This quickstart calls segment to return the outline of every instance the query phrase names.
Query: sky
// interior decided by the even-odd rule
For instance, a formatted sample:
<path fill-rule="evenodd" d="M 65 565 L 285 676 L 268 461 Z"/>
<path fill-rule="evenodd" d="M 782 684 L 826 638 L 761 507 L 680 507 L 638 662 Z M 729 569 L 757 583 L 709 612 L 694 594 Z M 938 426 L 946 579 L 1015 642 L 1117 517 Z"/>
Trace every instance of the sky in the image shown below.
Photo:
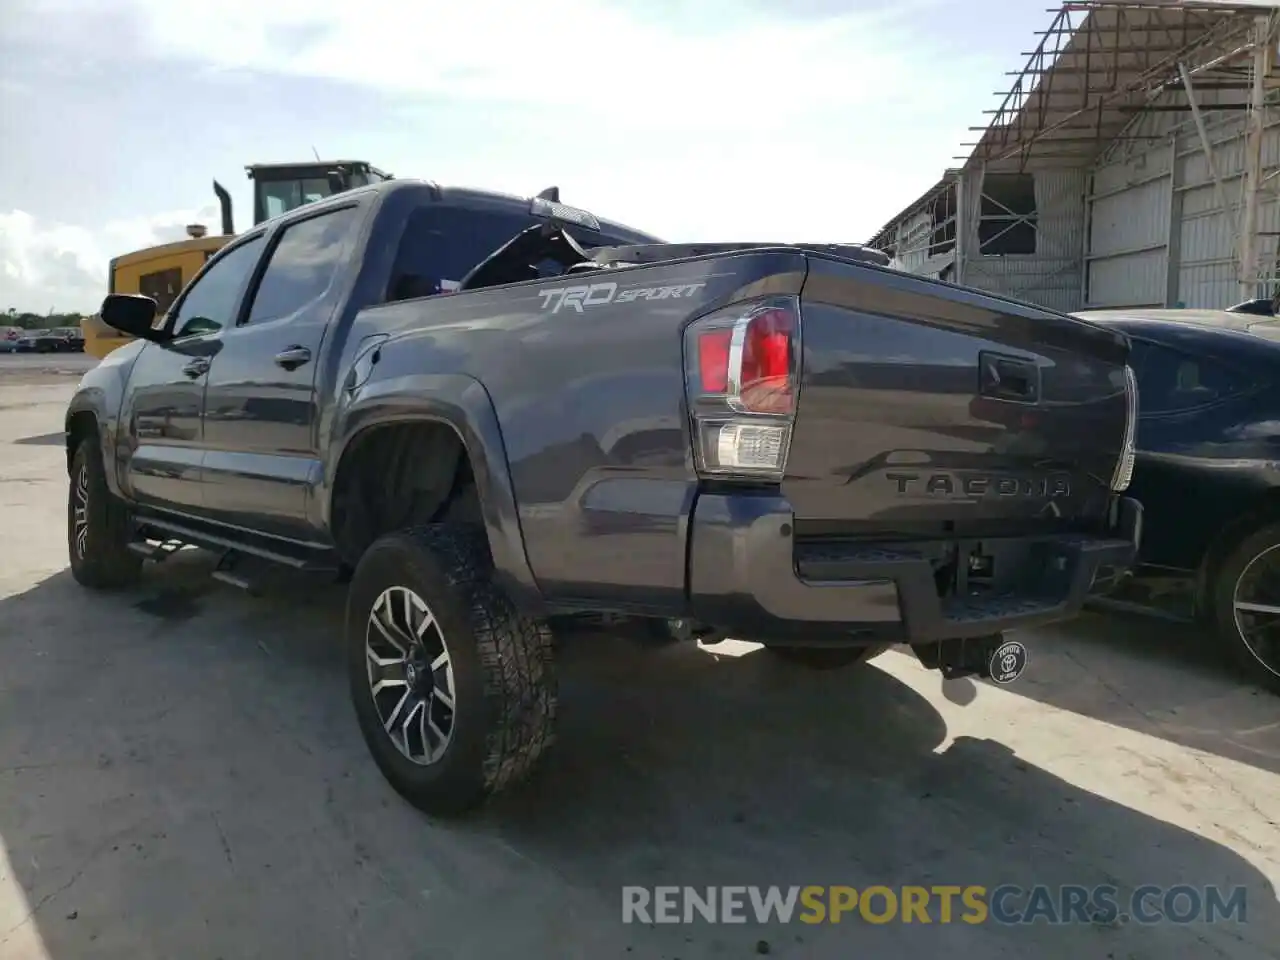
<path fill-rule="evenodd" d="M 991 110 L 1051 18 L 1043 0 L 830 0 L 469 0 L 460 4 L 396 0 L 0 0 L 0 311 L 94 311 L 105 293 L 109 257 L 182 236 L 192 221 L 220 230 L 212 180 L 231 189 L 240 230 L 252 221 L 247 163 L 323 159 L 363 159 L 392 174 L 527 195 L 557 184 L 563 201 L 673 241 L 863 241 L 940 178 Z"/>

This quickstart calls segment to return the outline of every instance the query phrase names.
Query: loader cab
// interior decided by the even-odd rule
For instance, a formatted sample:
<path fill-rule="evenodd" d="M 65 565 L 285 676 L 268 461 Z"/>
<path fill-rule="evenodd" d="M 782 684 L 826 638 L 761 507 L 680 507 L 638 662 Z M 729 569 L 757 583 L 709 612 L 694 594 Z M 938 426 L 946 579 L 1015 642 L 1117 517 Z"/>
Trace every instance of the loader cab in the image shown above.
<path fill-rule="evenodd" d="M 303 163 L 256 164 L 245 167 L 247 175 L 254 184 L 254 225 L 299 207 L 345 191 L 392 179 L 392 176 L 363 161 L 347 161 Z"/>

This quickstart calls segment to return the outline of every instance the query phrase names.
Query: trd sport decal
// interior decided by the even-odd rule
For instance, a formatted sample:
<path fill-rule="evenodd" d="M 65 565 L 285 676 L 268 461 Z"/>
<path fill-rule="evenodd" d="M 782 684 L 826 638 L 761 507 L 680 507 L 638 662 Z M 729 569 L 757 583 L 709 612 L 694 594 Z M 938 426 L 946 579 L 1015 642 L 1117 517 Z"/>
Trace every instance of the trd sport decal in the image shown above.
<path fill-rule="evenodd" d="M 572 309 L 581 314 L 585 308 L 615 303 L 626 303 L 638 300 L 657 300 L 689 297 L 705 286 L 704 282 L 669 286 L 624 288 L 620 291 L 617 283 L 603 282 L 594 284 L 541 289 L 537 293 L 542 299 L 542 308 L 556 314 L 562 309 Z"/>

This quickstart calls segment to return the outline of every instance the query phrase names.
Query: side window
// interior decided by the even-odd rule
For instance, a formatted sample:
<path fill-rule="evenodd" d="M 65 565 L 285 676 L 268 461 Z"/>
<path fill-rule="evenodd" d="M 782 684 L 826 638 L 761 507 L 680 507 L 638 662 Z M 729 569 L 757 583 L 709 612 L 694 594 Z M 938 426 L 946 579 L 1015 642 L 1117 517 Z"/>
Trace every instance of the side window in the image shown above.
<path fill-rule="evenodd" d="M 304 220 L 285 228 L 272 253 L 255 295 L 247 322 L 252 324 L 291 315 L 322 298 L 327 292 L 342 263 L 348 237 L 358 224 L 359 208 L 348 207 Z"/>
<path fill-rule="evenodd" d="M 1131 364 L 1138 382 L 1140 415 L 1153 415 L 1192 410 L 1244 392 L 1249 387 L 1246 378 L 1229 367 L 1170 348 L 1135 339 L 1132 343 Z"/>
<path fill-rule="evenodd" d="M 179 305 L 176 317 L 172 321 L 177 337 L 211 332 L 233 325 L 242 292 L 258 261 L 262 246 L 262 237 L 259 236 L 236 247 L 210 265 L 206 272 L 195 281 Z M 157 323 L 164 323 L 164 317 L 157 317 Z"/>

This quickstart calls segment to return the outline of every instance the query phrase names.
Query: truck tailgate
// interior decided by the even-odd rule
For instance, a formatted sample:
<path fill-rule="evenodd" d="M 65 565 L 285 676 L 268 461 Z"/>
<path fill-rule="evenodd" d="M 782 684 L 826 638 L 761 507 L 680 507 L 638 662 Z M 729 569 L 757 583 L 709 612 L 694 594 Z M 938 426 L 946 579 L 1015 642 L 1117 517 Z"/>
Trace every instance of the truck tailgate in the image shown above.
<path fill-rule="evenodd" d="M 1128 343 L 1122 335 L 1063 315 L 906 274 L 889 274 L 812 255 L 801 297 L 803 362 L 794 430 L 782 490 L 796 512 L 797 534 L 893 538 L 1018 534 L 1094 529 L 1106 518 L 1112 480 L 1122 454 L 1128 417 L 1125 387 Z"/>

